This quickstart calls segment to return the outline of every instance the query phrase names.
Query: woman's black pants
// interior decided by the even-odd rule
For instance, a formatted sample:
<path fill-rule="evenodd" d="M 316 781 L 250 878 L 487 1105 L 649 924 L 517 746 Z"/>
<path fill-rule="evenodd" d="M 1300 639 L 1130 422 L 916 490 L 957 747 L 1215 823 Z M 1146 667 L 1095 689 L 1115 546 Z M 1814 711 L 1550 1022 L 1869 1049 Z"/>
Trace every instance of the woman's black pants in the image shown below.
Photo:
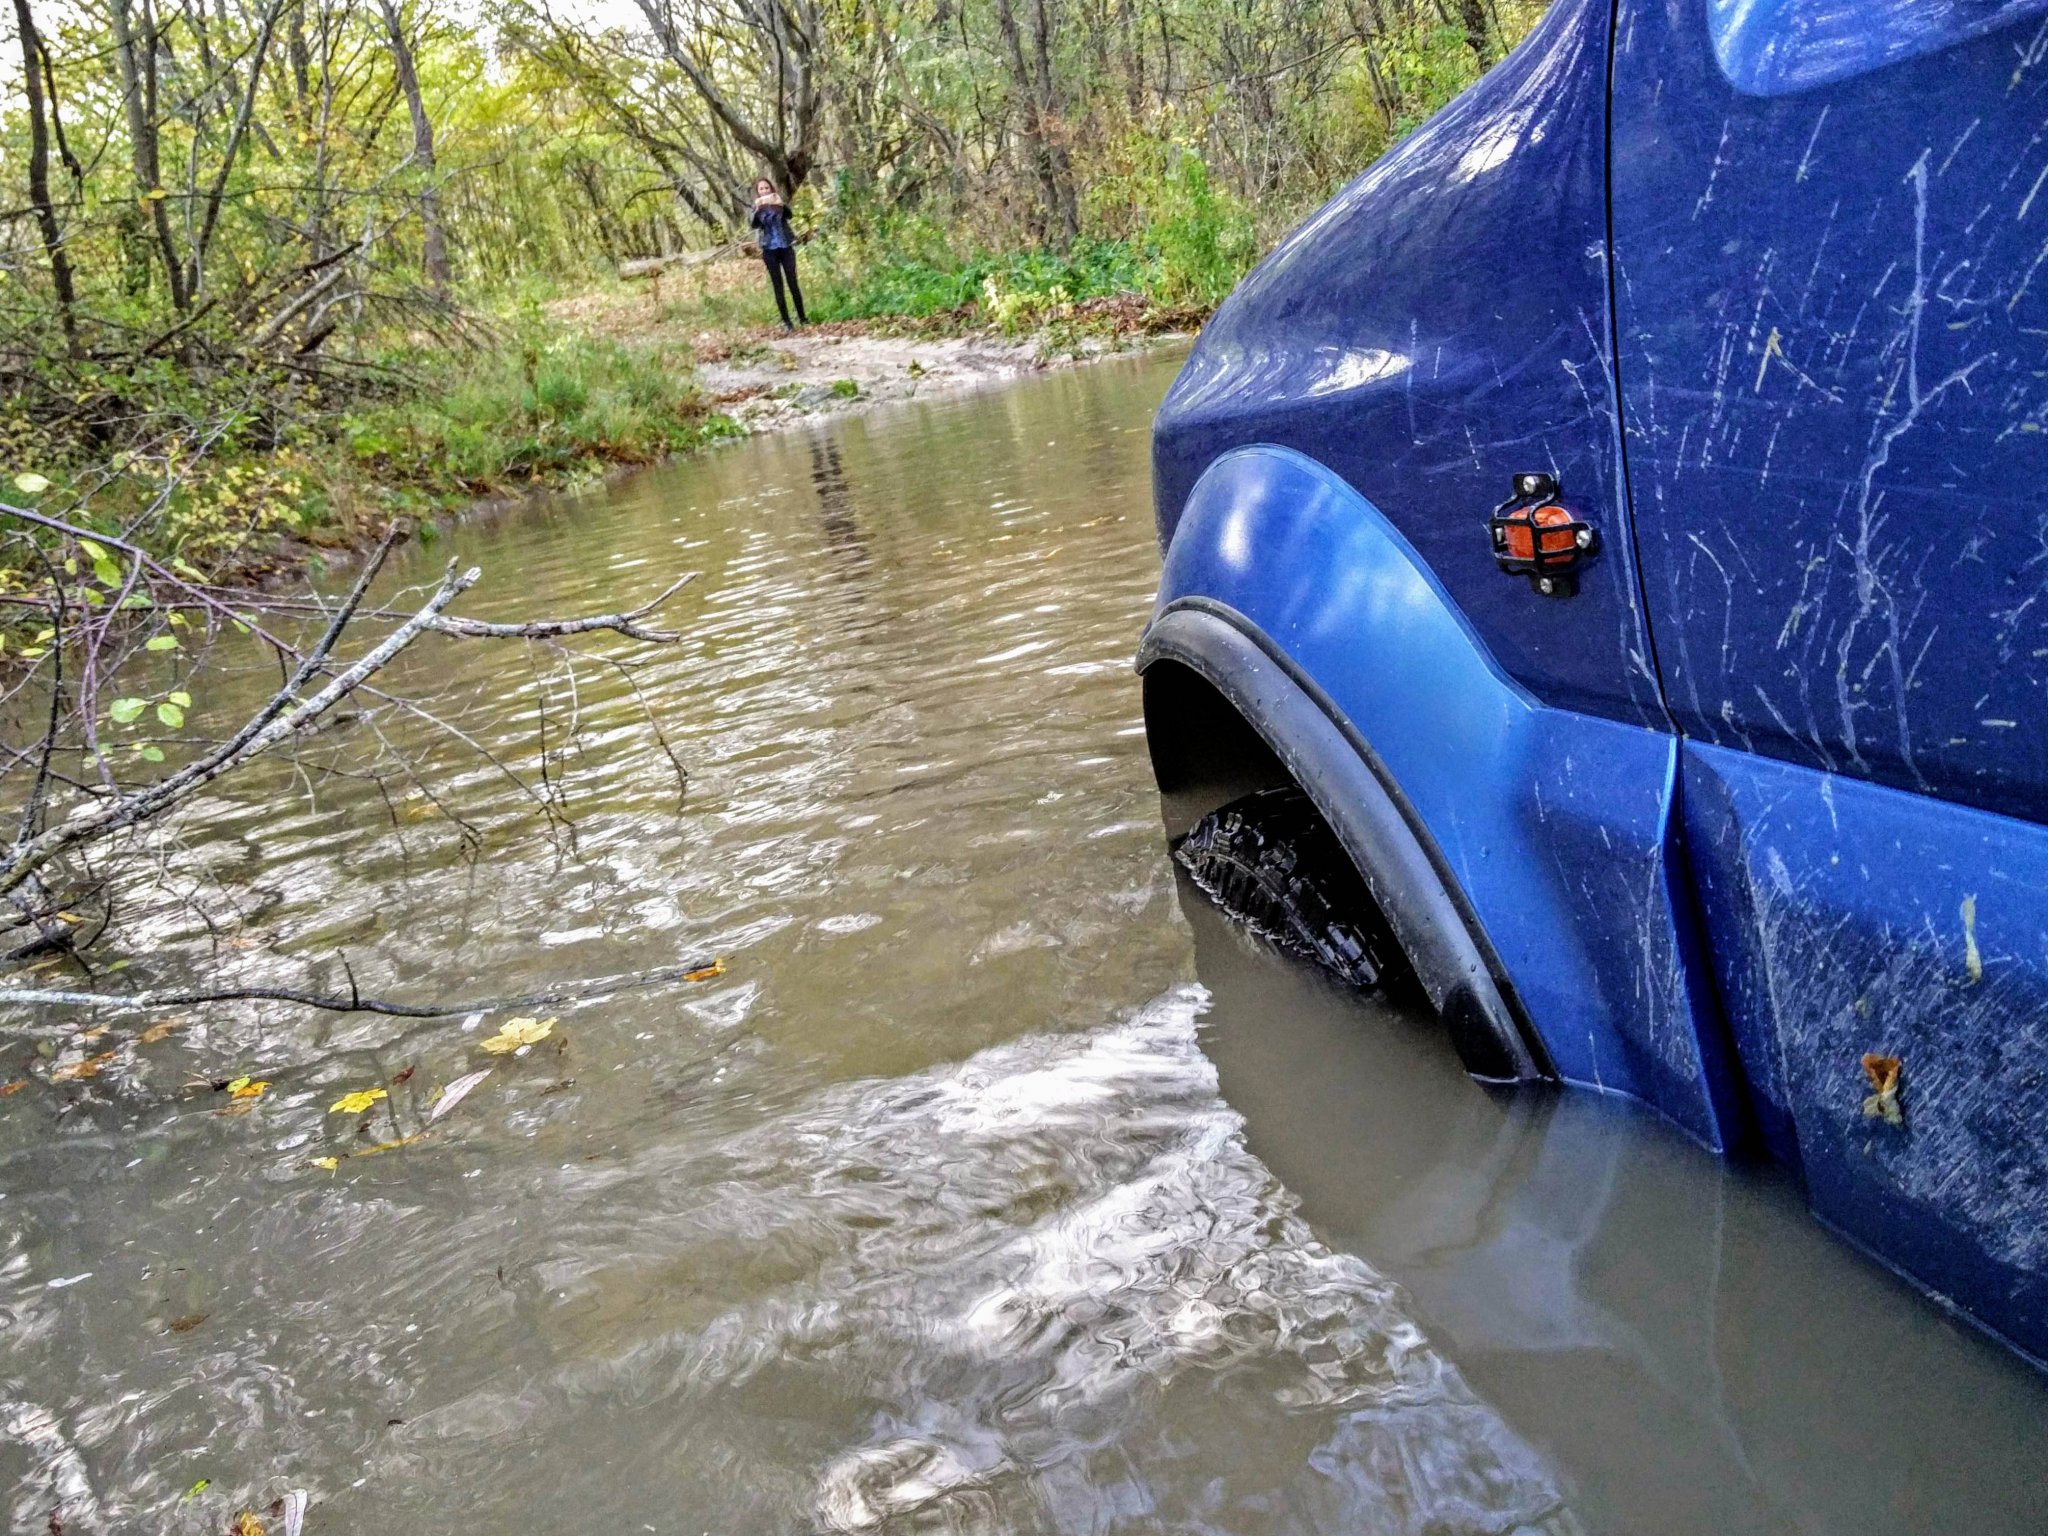
<path fill-rule="evenodd" d="M 803 298 L 798 280 L 795 249 L 786 247 L 762 250 L 762 256 L 772 283 L 779 313 L 786 328 L 791 324 L 789 303 L 785 301 L 785 280 L 787 285 L 789 301 L 793 301 L 798 322 L 808 324 Z"/>

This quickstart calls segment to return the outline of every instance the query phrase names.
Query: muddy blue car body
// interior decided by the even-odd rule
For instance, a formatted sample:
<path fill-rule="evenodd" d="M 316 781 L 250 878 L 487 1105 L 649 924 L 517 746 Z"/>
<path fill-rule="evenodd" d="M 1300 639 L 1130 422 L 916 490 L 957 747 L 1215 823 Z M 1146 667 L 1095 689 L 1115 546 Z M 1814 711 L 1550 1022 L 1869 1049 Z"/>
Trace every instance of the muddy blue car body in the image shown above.
<path fill-rule="evenodd" d="M 2048 0 L 1559 0 L 1517 52 L 1323 208 L 1251 274 L 1208 326 L 1159 413 L 1153 452 L 1164 578 L 1140 656 L 1155 763 L 1171 807 L 1287 780 L 1306 790 L 1344 843 L 1477 1076 L 1572 1082 L 1640 1100 L 1716 1151 L 1768 1155 L 1795 1168 L 1820 1219 L 2035 1358 L 2048 1357 Z M 1545 578 L 1507 556 L 1545 547 L 1540 507 L 1589 530 Z"/>

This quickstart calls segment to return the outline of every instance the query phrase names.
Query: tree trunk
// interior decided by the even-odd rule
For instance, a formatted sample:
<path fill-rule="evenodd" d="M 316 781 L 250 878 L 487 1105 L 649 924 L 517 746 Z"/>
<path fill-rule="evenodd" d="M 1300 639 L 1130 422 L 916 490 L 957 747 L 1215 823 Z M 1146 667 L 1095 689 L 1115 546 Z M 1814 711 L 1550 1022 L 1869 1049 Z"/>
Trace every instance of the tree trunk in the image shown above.
<path fill-rule="evenodd" d="M 226 141 L 217 173 L 204 201 L 199 231 L 193 238 L 185 285 L 187 297 L 196 299 L 204 287 L 206 260 L 217 226 L 229 180 L 253 118 L 254 108 L 280 9 L 294 0 L 274 0 L 264 14 L 261 29 L 250 60 L 248 80 Z"/>
<path fill-rule="evenodd" d="M 822 44 L 822 18 L 816 7 L 805 0 L 743 0 L 736 8 L 742 25 L 753 34 L 754 61 L 767 87 L 767 99 L 755 102 L 754 109 L 726 94 L 707 63 L 691 51 L 695 32 L 684 32 L 669 0 L 635 0 L 668 61 L 684 75 L 695 95 L 738 149 L 756 158 L 786 197 L 793 197 L 815 169 L 821 98 L 816 69 Z M 752 206 L 750 192 L 735 198 L 735 211 Z"/>
<path fill-rule="evenodd" d="M 435 147 L 432 123 L 424 107 L 412 51 L 406 37 L 397 0 L 380 0 L 398 83 L 406 101 L 413 133 L 413 158 L 423 182 L 419 198 L 423 236 L 422 267 L 427 284 L 437 293 L 445 293 L 450 283 L 450 264 L 440 215 L 439 192 L 435 182 Z"/>
<path fill-rule="evenodd" d="M 1459 19 L 1463 27 L 1467 42 L 1483 67 L 1486 62 L 1488 50 L 1488 27 L 1484 0 L 1459 0 Z"/>
<path fill-rule="evenodd" d="M 1058 88 L 1050 54 L 1053 23 L 1048 11 L 1048 0 L 1034 0 L 1033 13 L 1037 77 L 1037 97 L 1044 136 L 1050 152 L 1053 183 L 1057 198 L 1056 212 L 1064 240 L 1071 242 L 1079 233 L 1078 201 L 1072 178 L 1070 160 L 1064 139 L 1065 125 L 1059 106 Z"/>
<path fill-rule="evenodd" d="M 139 202 L 148 209 L 174 309 L 182 315 L 190 306 L 166 206 L 167 197 L 161 183 L 155 115 L 155 59 L 157 42 L 153 20 L 145 5 L 143 17 L 146 35 L 138 44 L 129 0 L 110 0 L 109 10 L 116 64 L 121 80 L 124 115 L 130 138 L 131 162 Z"/>
<path fill-rule="evenodd" d="M 28 169 L 30 197 L 48 261 L 67 350 L 76 350 L 75 298 L 72 269 L 49 190 L 49 131 L 45 114 L 39 40 L 28 0 L 13 0 L 21 46 L 30 135 L 30 151 Z"/>
<path fill-rule="evenodd" d="M 1075 200 L 1063 174 L 1067 159 L 1064 148 L 1055 142 L 1044 92 L 1025 54 L 1023 40 L 1011 0 L 995 0 L 998 24 L 1005 44 L 1017 92 L 1023 99 L 1023 132 L 1043 204 L 1037 232 L 1042 239 L 1057 236 L 1072 237 L 1076 227 Z M 1034 50 L 1042 68 L 1049 68 L 1049 44 L 1043 0 L 1037 0 L 1034 21 Z"/>

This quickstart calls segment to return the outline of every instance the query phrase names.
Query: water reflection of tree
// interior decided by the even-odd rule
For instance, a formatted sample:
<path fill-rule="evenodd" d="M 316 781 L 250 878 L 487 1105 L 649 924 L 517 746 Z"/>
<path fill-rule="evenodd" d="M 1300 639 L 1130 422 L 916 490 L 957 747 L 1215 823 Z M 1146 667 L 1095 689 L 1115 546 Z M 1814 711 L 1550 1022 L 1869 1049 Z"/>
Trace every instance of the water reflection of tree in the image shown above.
<path fill-rule="evenodd" d="M 827 546 L 849 572 L 864 574 L 872 562 L 871 552 L 855 515 L 855 493 L 846 474 L 838 441 L 830 431 L 812 435 L 808 442 L 811 465 L 811 482 L 817 493 L 821 512 L 820 526 Z"/>

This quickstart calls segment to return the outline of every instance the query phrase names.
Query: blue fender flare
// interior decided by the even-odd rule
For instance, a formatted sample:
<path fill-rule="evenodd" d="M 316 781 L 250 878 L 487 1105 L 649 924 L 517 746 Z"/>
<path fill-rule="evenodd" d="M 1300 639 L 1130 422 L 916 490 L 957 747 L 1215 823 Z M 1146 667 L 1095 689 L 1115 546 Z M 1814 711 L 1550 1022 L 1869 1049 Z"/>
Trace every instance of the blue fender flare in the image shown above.
<path fill-rule="evenodd" d="M 1678 746 L 1673 734 L 1543 706 L 1506 675 L 1419 556 L 1383 514 L 1333 471 L 1295 451 L 1261 444 L 1217 457 L 1191 490 L 1165 555 L 1158 605 L 1140 649 L 1141 672 L 1168 659 L 1198 674 L 1233 705 L 1316 803 L 1360 867 L 1427 990 L 1452 1023 L 1491 1035 L 1512 1078 L 1554 1076 L 1643 1100 L 1716 1150 L 1743 1138 L 1741 1085 L 1688 914 L 1676 821 Z M 1537 600 L 1503 580 L 1502 601 Z"/>
<path fill-rule="evenodd" d="M 1142 675 L 1164 660 L 1185 667 L 1211 686 L 1273 751 L 1292 780 L 1309 796 L 1357 866 L 1432 1004 L 1446 1020 L 1469 1070 L 1491 1081 L 1529 1081 L 1551 1077 L 1549 1064 L 1477 919 L 1441 865 L 1441 857 L 1366 744 L 1321 691 L 1243 617 L 1222 605 L 1190 597 L 1161 610 L 1144 637 L 1137 662 Z"/>

